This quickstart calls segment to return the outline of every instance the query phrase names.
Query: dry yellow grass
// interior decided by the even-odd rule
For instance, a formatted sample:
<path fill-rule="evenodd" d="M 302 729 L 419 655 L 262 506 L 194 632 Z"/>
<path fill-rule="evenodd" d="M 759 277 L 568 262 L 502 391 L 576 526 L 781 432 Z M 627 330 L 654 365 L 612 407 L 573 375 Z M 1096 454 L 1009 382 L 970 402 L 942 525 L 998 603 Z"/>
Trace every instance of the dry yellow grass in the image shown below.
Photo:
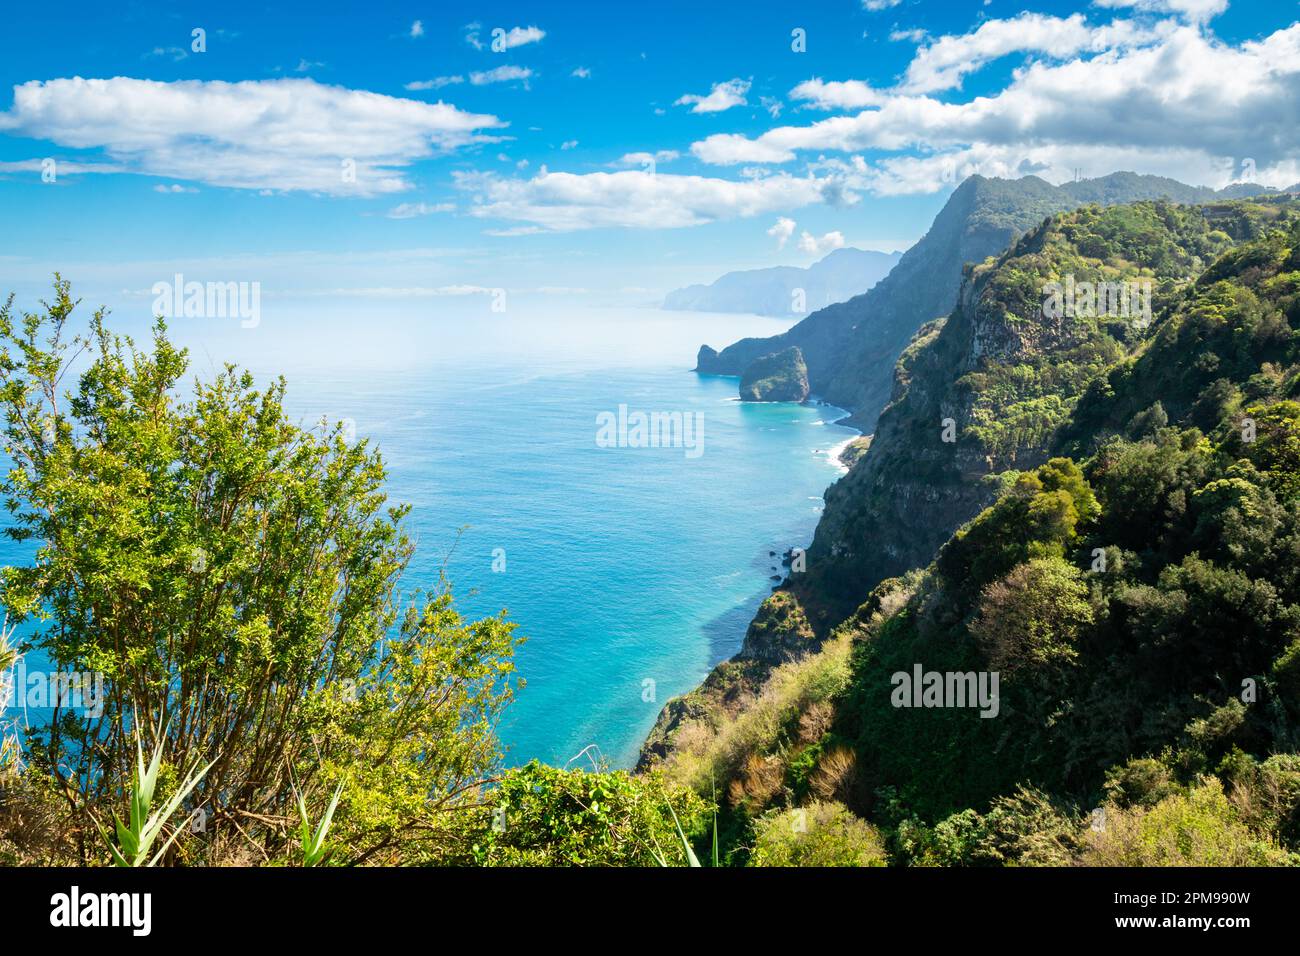
<path fill-rule="evenodd" d="M 697 721 L 684 725 L 676 738 L 674 750 L 665 761 L 664 770 L 669 780 L 704 793 L 709 793 L 713 783 L 738 779 L 751 755 L 766 755 L 771 752 L 782 730 L 817 706 L 826 705 L 846 686 L 849 678 L 850 635 L 842 634 L 829 640 L 818 653 L 777 667 L 750 703 L 733 718 L 723 720 L 717 727 Z M 822 715 L 829 718 L 828 708 Z"/>

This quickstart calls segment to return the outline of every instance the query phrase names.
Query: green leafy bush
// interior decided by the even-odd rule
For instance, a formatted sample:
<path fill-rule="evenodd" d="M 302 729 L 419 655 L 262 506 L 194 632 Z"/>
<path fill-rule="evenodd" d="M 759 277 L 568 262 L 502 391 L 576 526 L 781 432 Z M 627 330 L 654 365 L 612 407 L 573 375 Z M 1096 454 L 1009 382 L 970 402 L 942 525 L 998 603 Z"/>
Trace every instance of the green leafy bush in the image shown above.
<path fill-rule="evenodd" d="M 761 867 L 839 867 L 884 866 L 887 862 L 883 841 L 878 831 L 865 821 L 855 816 L 842 804 L 831 802 L 814 802 L 802 808 L 770 811 L 755 822 L 755 842 L 749 865 Z"/>
<path fill-rule="evenodd" d="M 486 793 L 486 805 L 473 814 L 473 861 L 486 866 L 658 866 L 660 858 L 680 866 L 686 863 L 673 814 L 687 835 L 698 839 L 704 832 L 710 808 L 693 790 L 668 787 L 660 775 L 634 776 L 622 771 L 598 772 L 559 769 L 534 762 L 506 772 L 498 785 Z"/>
<path fill-rule="evenodd" d="M 1087 831 L 1081 862 L 1091 866 L 1248 866 L 1293 865 L 1300 861 L 1268 839 L 1253 832 L 1243 823 L 1239 811 L 1229 802 L 1217 778 L 1210 778 L 1187 793 L 1168 796 L 1153 806 L 1129 808 L 1108 807 L 1100 825 Z"/>

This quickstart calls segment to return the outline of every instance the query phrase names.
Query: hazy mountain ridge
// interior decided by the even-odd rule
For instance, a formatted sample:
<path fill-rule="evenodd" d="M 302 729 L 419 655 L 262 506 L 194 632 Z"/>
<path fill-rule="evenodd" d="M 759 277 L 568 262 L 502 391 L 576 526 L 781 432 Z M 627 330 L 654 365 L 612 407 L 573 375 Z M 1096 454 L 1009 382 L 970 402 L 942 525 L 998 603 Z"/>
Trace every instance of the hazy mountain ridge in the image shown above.
<path fill-rule="evenodd" d="M 841 247 L 808 267 L 782 266 L 726 273 L 711 284 L 696 284 L 672 291 L 664 299 L 663 308 L 669 310 L 748 313 L 781 317 L 793 314 L 796 290 L 802 290 L 804 314 L 850 298 L 870 289 L 892 269 L 902 254 Z"/>

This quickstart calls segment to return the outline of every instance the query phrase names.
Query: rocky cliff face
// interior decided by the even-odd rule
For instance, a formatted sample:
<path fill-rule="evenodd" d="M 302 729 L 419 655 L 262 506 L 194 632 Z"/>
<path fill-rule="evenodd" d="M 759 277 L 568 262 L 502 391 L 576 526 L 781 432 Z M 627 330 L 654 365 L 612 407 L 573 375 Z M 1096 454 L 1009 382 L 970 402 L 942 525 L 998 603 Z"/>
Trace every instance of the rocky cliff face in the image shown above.
<path fill-rule="evenodd" d="M 953 193 L 925 236 L 902 256 L 894 270 L 867 293 L 817 311 L 780 336 L 744 339 L 720 351 L 704 346 L 696 370 L 714 374 L 740 375 L 754 360 L 792 346 L 799 346 L 807 366 L 811 392 L 853 412 L 847 423 L 871 434 L 881 410 L 889 400 L 894 365 L 919 328 L 928 321 L 948 315 L 956 305 L 965 266 L 1003 253 L 1015 238 L 1036 227 L 1049 216 L 1093 202 L 1108 205 L 1163 198 L 1180 203 L 1208 202 L 1218 196 L 1213 190 L 1188 186 L 1166 178 L 1120 173 L 1094 180 L 1086 180 L 1057 187 L 1033 176 L 1011 181 L 974 176 L 966 180 Z M 1245 186 L 1245 192 L 1272 192 L 1265 187 Z"/>
<path fill-rule="evenodd" d="M 1095 848 L 1085 830 L 1047 807 L 1088 806 L 1126 780 L 1124 796 L 1104 798 L 1126 814 L 1152 778 L 1165 781 L 1143 806 L 1169 807 L 1168 786 L 1234 793 L 1230 806 L 1267 803 L 1279 789 L 1269 767 L 1300 767 L 1300 574 L 1300 201 L 1272 199 L 1191 207 L 1159 202 L 1080 209 L 1051 218 L 997 260 L 969 268 L 952 315 L 925 324 L 898 362 L 891 399 L 872 442 L 829 498 L 807 575 L 796 575 L 762 607 L 744 647 L 660 726 L 665 775 L 724 797 L 724 818 L 743 832 L 746 822 L 833 797 L 872 823 L 897 829 L 904 863 L 1085 863 Z M 1001 676 L 995 707 L 900 707 L 894 678 L 921 669 Z M 1047 287 L 1070 278 L 1082 283 L 1151 282 L 1150 314 L 1048 307 Z M 1280 821 L 1253 824 L 1293 863 L 1300 851 L 1294 799 Z M 1263 696 L 1242 695 L 1243 675 L 1265 675 Z M 1035 845 L 1007 842 L 1007 819 Z"/>
<path fill-rule="evenodd" d="M 1031 469 L 1065 447 L 1074 411 L 1084 397 L 1103 409 L 1106 377 L 1147 340 L 1149 329 L 1126 316 L 1045 312 L 1043 287 L 1068 275 L 1089 282 L 1151 281 L 1153 319 L 1174 306 L 1211 260 L 1257 231 L 1239 204 L 1218 203 L 1203 207 L 1146 202 L 1120 207 L 1091 206 L 1060 214 L 1028 233 L 998 259 L 966 268 L 951 315 L 923 323 L 896 363 L 888 400 L 868 449 L 826 496 L 826 508 L 808 555 L 808 572 L 794 576 L 760 610 L 740 655 L 718 668 L 701 689 L 668 706 L 653 739 L 660 750 L 670 745 L 672 729 L 685 720 L 741 707 L 746 694 L 762 683 L 774 662 L 816 647 L 828 632 L 851 615 L 881 582 L 927 565 L 954 532 L 992 502 L 1015 470 Z M 764 634 L 799 632 L 779 623 L 788 617 L 806 624 L 814 636 L 802 641 L 777 640 L 773 653 L 765 650 Z"/>
<path fill-rule="evenodd" d="M 774 667 L 816 651 L 821 644 L 797 601 L 788 592 L 777 592 L 765 601 L 748 629 L 741 649 L 735 658 L 716 667 L 698 689 L 667 701 L 641 751 L 637 768 L 643 769 L 669 753 L 677 730 L 689 722 L 719 717 L 737 712 L 762 685 Z"/>
<path fill-rule="evenodd" d="M 1056 314 L 1043 308 L 1043 287 L 1068 275 L 1095 282 L 1149 281 L 1163 290 L 1155 302 L 1165 300 L 1231 241 L 1199 209 L 1159 203 L 1104 209 L 1094 206 L 1060 215 L 1021 240 L 997 261 L 968 269 L 955 309 L 946 320 L 925 325 L 898 362 L 890 403 L 883 412 L 869 453 L 826 494 L 826 508 L 809 552 L 810 580 L 844 610 L 857 606 L 877 582 L 927 564 L 952 533 L 991 502 L 999 489 L 998 473 L 1037 466 L 1048 457 L 1057 431 L 1084 393 L 1143 338 L 1143 330 L 1133 317 Z M 1102 239 L 1124 251 L 1103 259 L 1081 254 Z"/>
<path fill-rule="evenodd" d="M 808 372 L 800 348 L 790 347 L 780 352 L 758 358 L 745 369 L 741 376 L 739 394 L 742 401 L 773 402 L 803 402 L 809 395 Z"/>
<path fill-rule="evenodd" d="M 869 433 L 874 427 L 876 416 L 887 399 L 893 364 L 921 323 L 948 314 L 957 299 L 963 264 L 1000 253 L 1017 233 L 1027 230 L 1052 213 L 1077 203 L 1042 180 L 1033 177 L 1012 182 L 975 176 L 965 181 L 952 195 L 924 238 L 904 254 L 891 273 L 865 294 L 818 311 L 781 335 L 764 339 L 745 339 L 709 356 L 699 371 L 739 375 L 756 359 L 796 345 L 806 361 L 811 391 L 854 412 L 852 424 Z"/>

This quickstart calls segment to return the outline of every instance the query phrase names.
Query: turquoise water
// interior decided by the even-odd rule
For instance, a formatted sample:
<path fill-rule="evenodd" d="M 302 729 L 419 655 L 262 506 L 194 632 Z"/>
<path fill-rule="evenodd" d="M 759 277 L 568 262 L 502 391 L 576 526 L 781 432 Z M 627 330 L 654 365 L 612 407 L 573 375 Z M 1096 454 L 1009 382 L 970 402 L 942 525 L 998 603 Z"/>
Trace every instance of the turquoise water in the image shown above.
<path fill-rule="evenodd" d="M 344 393 L 358 434 L 377 440 L 391 467 L 390 494 L 413 507 L 409 528 L 418 545 L 411 583 L 433 581 L 444 559 L 461 608 L 477 616 L 507 609 L 527 641 L 518 653 L 518 670 L 527 683 L 500 729 L 512 763 L 535 758 L 561 765 L 592 743 L 615 765 L 629 766 L 664 701 L 697 685 L 713 665 L 735 653 L 754 610 L 781 568 L 770 552 L 807 544 L 821 509 L 821 493 L 838 473 L 826 450 L 852 432 L 826 423 L 829 408 L 736 402 L 734 379 L 698 376 L 683 368 L 552 371 L 480 368 L 430 373 L 408 372 L 372 386 L 342 377 L 294 389 L 299 408 L 335 409 Z M 690 458 L 684 448 L 597 447 L 596 415 L 624 404 L 631 409 L 700 412 L 704 423 L 702 453 Z"/>
<path fill-rule="evenodd" d="M 290 411 L 306 424 L 326 417 L 352 420 L 357 435 L 378 442 L 390 469 L 389 497 L 413 506 L 407 529 L 418 546 L 405 586 L 431 586 L 444 560 L 461 610 L 476 617 L 506 609 L 527 640 L 517 655 L 518 674 L 527 681 L 500 728 L 512 765 L 534 758 L 562 765 L 591 744 L 614 766 L 630 766 L 665 700 L 697 686 L 712 666 L 737 651 L 752 613 L 773 585 L 781 551 L 808 543 L 822 507 L 821 493 L 841 473 L 830 450 L 854 433 L 829 423 L 843 413 L 825 406 L 743 404 L 735 400 L 735 379 L 696 376 L 682 357 L 692 355 L 674 341 L 666 348 L 661 316 L 644 325 L 660 347 L 628 351 L 603 338 L 580 356 L 569 343 L 561 359 L 539 347 L 486 357 L 397 361 L 381 371 L 277 350 L 244 358 L 256 372 L 287 371 Z M 685 448 L 599 447 L 596 416 L 622 406 L 634 411 L 701 414 L 704 434 L 699 455 Z M 634 315 L 619 329 L 618 342 L 642 341 Z M 236 352 L 203 343 L 201 366 Z M 702 330 L 674 325 L 683 341 L 708 341 Z M 768 334 L 771 322 L 753 319 L 751 326 Z"/>

